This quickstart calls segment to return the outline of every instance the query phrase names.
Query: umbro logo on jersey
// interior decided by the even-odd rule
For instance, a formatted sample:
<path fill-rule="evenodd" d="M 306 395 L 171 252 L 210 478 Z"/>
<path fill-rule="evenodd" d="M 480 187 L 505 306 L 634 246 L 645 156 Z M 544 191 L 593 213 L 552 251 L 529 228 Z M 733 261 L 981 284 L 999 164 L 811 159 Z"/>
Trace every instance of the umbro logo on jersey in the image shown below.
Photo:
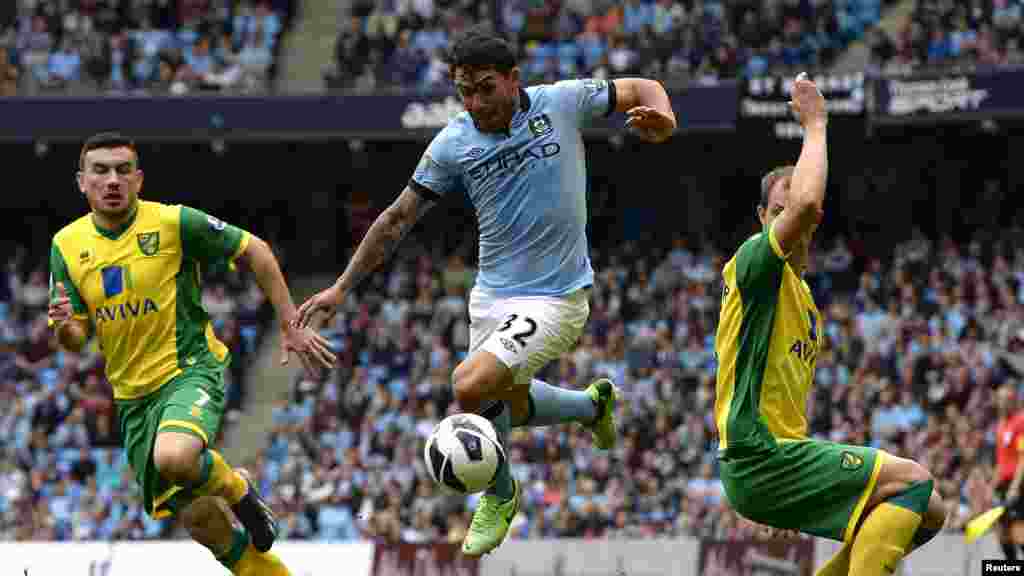
<path fill-rule="evenodd" d="M 207 219 L 211 229 L 218 232 L 223 231 L 226 227 L 226 223 L 212 216 L 208 216 Z"/>
<path fill-rule="evenodd" d="M 545 113 L 537 116 L 533 117 L 528 120 L 528 125 L 530 130 L 534 137 L 540 137 L 552 132 L 553 127 L 549 118 Z"/>
<path fill-rule="evenodd" d="M 485 150 L 479 147 L 473 147 L 467 151 L 467 156 L 474 159 L 478 158 L 484 154 Z"/>

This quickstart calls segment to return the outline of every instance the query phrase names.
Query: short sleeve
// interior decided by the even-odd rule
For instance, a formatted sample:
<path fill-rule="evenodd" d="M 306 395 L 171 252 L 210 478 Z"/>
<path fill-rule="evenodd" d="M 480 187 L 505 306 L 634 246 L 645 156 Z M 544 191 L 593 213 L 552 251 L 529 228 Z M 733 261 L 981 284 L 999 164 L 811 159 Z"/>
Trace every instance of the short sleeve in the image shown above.
<path fill-rule="evenodd" d="M 737 255 L 736 279 L 738 288 L 746 299 L 761 294 L 774 298 L 781 284 L 785 260 L 780 246 L 769 225 L 764 231 L 748 239 L 740 248 Z"/>
<path fill-rule="evenodd" d="M 459 186 L 460 180 L 457 164 L 454 160 L 454 144 L 450 128 L 446 128 L 436 135 L 422 155 L 410 181 L 410 187 L 423 196 L 432 200 L 437 200 L 456 190 Z"/>
<path fill-rule="evenodd" d="M 554 85 L 556 97 L 575 110 L 579 127 L 585 126 L 595 119 L 610 116 L 616 108 L 616 95 L 614 83 L 608 80 L 592 79 L 558 81 Z"/>
<path fill-rule="evenodd" d="M 51 244 L 49 292 L 51 301 L 57 297 L 57 283 L 63 283 L 67 295 L 71 303 L 74 318 L 89 322 L 88 310 L 77 287 L 71 279 L 68 270 L 66 262 L 61 251 L 56 242 Z M 49 321 L 48 325 L 52 328 L 53 322 Z"/>
<path fill-rule="evenodd" d="M 208 265 L 215 265 L 232 262 L 242 254 L 247 247 L 251 236 L 248 232 L 224 222 L 199 210 L 184 206 L 180 207 L 180 230 L 183 254 L 187 258 Z"/>

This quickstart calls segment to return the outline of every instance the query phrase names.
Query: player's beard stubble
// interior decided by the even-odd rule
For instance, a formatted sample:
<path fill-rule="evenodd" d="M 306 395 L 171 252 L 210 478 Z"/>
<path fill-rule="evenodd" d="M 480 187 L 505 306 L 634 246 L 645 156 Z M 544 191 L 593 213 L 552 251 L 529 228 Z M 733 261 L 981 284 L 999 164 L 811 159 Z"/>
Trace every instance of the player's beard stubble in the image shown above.
<path fill-rule="evenodd" d="M 138 196 L 124 185 L 115 190 L 105 188 L 101 191 L 93 194 L 90 202 L 92 210 L 98 214 L 105 220 L 113 223 L 122 222 L 128 219 L 137 206 Z"/>

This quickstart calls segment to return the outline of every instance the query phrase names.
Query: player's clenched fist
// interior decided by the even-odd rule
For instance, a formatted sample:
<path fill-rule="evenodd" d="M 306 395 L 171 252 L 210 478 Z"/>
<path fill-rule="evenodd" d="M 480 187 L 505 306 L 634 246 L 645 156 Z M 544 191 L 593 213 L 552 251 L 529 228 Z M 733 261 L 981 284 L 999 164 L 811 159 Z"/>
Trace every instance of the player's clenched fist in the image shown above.
<path fill-rule="evenodd" d="M 48 317 L 58 329 L 65 324 L 73 315 L 72 307 L 70 299 L 67 295 L 63 282 L 58 282 L 55 287 L 56 291 L 56 297 L 51 301 L 48 311 Z"/>
<path fill-rule="evenodd" d="M 823 124 L 827 122 L 827 111 L 824 97 L 814 83 L 808 77 L 806 73 L 801 73 L 797 77 L 792 89 L 790 106 L 800 123 L 806 128 L 814 124 Z"/>

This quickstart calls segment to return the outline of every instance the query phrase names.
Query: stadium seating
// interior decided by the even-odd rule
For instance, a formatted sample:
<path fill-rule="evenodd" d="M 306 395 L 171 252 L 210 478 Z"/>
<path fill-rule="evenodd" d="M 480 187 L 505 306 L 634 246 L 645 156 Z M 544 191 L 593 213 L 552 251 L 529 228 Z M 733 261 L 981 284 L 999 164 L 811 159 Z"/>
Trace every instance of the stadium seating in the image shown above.
<path fill-rule="evenodd" d="M 119 5 L 102 0 L 75 2 L 70 10 L 59 12 L 61 3 L 54 0 L 13 0 L 13 18 L 0 18 L 0 95 L 12 95 L 9 83 L 16 83 L 20 95 L 91 94 L 98 92 L 145 94 L 181 94 L 201 92 L 263 93 L 271 88 L 281 36 L 287 29 L 292 0 L 246 0 L 242 2 L 218 2 L 207 0 L 186 0 L 171 2 L 145 1 Z"/>
<path fill-rule="evenodd" d="M 18 265 L 12 265 L 0 279 L 0 540 L 102 540 L 147 539 L 167 536 L 173 528 L 173 522 L 155 521 L 142 512 L 139 489 L 122 451 L 110 386 L 103 374 L 103 359 L 94 348 L 79 355 L 59 352 L 45 321 L 48 296 L 47 276 L 43 270 L 35 270 L 26 276 Z M 233 273 L 211 275 L 202 298 L 220 338 L 229 346 L 236 360 L 226 376 L 228 409 L 233 412 L 241 406 L 246 366 L 264 334 L 270 309 L 249 277 Z M 224 427 L 233 419 L 230 411 Z"/>
<path fill-rule="evenodd" d="M 619 446 L 609 453 L 594 452 L 587 432 L 567 427 L 514 431 L 509 447 L 515 475 L 524 483 L 525 501 L 513 537 L 621 537 L 675 534 L 731 538 L 757 531 L 727 508 L 716 474 L 713 413 L 715 363 L 712 345 L 719 304 L 718 270 L 727 254 L 692 250 L 680 242 L 668 251 L 625 252 L 598 257 L 592 316 L 578 349 L 545 370 L 544 380 L 579 389 L 599 375 L 611 376 L 627 393 L 619 413 L 622 434 Z M 1007 353 L 1024 345 L 1024 253 L 996 252 L 1001 246 L 934 244 L 920 237 L 879 259 L 859 258 L 841 237 L 828 251 L 815 254 L 808 278 L 821 306 L 828 345 L 821 351 L 809 418 L 815 437 L 882 447 L 896 454 L 916 456 L 936 473 L 943 496 L 956 504 L 947 530 L 960 530 L 966 517 L 986 507 L 991 466 L 982 456 L 992 447 L 994 427 L 991 387 L 1020 377 Z M 301 377 L 274 410 L 274 430 L 258 464 L 262 488 L 280 514 L 288 538 L 340 541 L 361 538 L 398 538 L 415 542 L 456 536 L 464 530 L 476 499 L 440 495 L 423 467 L 420 449 L 436 421 L 455 410 L 448 377 L 466 348 L 466 289 L 473 275 L 456 259 L 448 263 L 410 256 L 362 293 L 334 323 L 329 333 L 343 352 L 339 373 L 318 381 Z"/>
<path fill-rule="evenodd" d="M 874 30 L 868 38 L 872 53 L 872 66 L 881 71 L 896 73 L 940 67 L 960 67 L 967 68 L 1024 64 L 1024 53 L 1021 49 L 1024 3 L 1019 0 L 998 0 L 994 2 L 954 3 L 918 0 L 911 19 L 892 36 L 881 30 Z"/>
<path fill-rule="evenodd" d="M 525 79 L 529 83 L 585 76 L 606 77 L 640 74 L 675 84 L 768 73 L 788 73 L 796 69 L 825 68 L 850 42 L 859 38 L 880 19 L 883 0 L 848 0 L 821 3 L 792 0 L 777 2 L 634 0 L 590 2 L 525 1 L 440 3 L 428 2 L 354 2 L 352 12 L 344 19 L 336 44 L 335 61 L 325 76 L 328 88 L 342 90 L 434 90 L 444 85 L 446 75 L 438 53 L 451 34 L 475 25 L 502 31 L 518 45 Z M 500 6 L 500 13 L 491 13 L 492 5 Z"/>

